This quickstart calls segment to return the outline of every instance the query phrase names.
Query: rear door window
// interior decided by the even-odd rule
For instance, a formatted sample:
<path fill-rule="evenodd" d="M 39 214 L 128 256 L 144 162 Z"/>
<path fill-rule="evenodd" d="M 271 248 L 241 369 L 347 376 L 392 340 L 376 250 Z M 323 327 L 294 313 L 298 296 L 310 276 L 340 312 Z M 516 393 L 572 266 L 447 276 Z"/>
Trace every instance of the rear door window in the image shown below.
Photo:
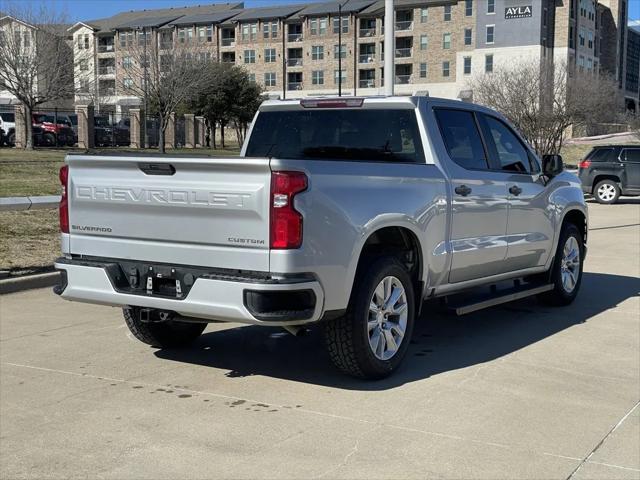
<path fill-rule="evenodd" d="M 595 149 L 589 154 L 588 159 L 593 162 L 601 162 L 609 160 L 609 156 L 614 150 L 610 148 L 603 148 L 601 149 Z"/>
<path fill-rule="evenodd" d="M 625 162 L 636 163 L 640 163 L 640 148 L 634 148 L 632 149 L 625 149 L 623 158 Z"/>
<path fill-rule="evenodd" d="M 449 155 L 452 160 L 460 166 L 466 169 L 487 169 L 488 167 L 486 156 L 481 137 L 473 113 L 469 111 L 450 109 L 435 109 L 435 113 L 442 136 Z"/>
<path fill-rule="evenodd" d="M 249 157 L 271 157 L 287 159 L 362 161 L 396 162 L 403 163 L 424 163 L 424 157 L 415 110 L 411 109 L 307 109 L 284 111 L 266 111 L 259 114 L 250 136 L 245 155 Z"/>

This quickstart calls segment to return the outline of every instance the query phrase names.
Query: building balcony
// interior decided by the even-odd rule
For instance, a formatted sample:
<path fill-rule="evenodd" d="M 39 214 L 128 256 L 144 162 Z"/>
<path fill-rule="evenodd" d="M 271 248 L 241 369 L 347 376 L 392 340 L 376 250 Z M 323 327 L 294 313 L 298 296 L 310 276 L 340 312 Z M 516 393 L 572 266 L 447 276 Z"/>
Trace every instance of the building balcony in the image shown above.
<path fill-rule="evenodd" d="M 398 31 L 402 31 L 411 30 L 413 26 L 413 21 L 396 21 L 395 24 L 395 30 Z"/>
<path fill-rule="evenodd" d="M 359 81 L 359 88 L 375 88 L 375 79 L 362 79 L 360 80 Z"/>
<path fill-rule="evenodd" d="M 288 34 L 287 37 L 287 41 L 290 42 L 300 42 L 303 40 L 303 36 L 302 33 L 294 33 L 292 34 Z"/>
<path fill-rule="evenodd" d="M 374 28 L 361 28 L 359 31 L 359 37 L 374 37 L 376 34 L 376 29 Z"/>
<path fill-rule="evenodd" d="M 101 66 L 103 67 L 98 67 L 98 75 L 115 75 L 116 71 L 116 70 L 115 66 Z"/>
<path fill-rule="evenodd" d="M 101 96 L 115 96 L 116 92 L 116 90 L 114 87 L 110 87 L 108 88 L 104 88 L 100 89 L 100 92 L 99 92 Z"/>
<path fill-rule="evenodd" d="M 287 60 L 287 66 L 291 67 L 295 67 L 302 66 L 303 64 L 303 59 L 301 58 L 290 58 L 288 59 Z"/>
<path fill-rule="evenodd" d="M 236 42 L 235 39 L 236 38 L 222 38 L 221 41 L 221 46 L 224 47 L 235 47 Z"/>
<path fill-rule="evenodd" d="M 375 53 L 371 53 L 369 54 L 360 54 L 358 58 L 359 63 L 374 63 L 375 61 Z"/>
<path fill-rule="evenodd" d="M 302 82 L 288 82 L 287 86 L 287 90 L 294 91 L 298 90 L 302 90 L 303 86 Z"/>
<path fill-rule="evenodd" d="M 404 75 L 396 75 L 395 78 L 395 84 L 409 84 L 411 79 L 411 75 L 406 74 Z"/>
<path fill-rule="evenodd" d="M 412 48 L 396 48 L 395 51 L 395 58 L 407 58 L 412 56 Z"/>
<path fill-rule="evenodd" d="M 159 45 L 159 48 L 162 50 L 169 50 L 173 48 L 173 46 L 174 46 L 172 41 L 161 41 Z"/>
<path fill-rule="evenodd" d="M 105 45 L 98 45 L 98 50 L 97 50 L 99 54 L 110 53 L 115 53 L 115 45 L 113 44 L 107 44 Z"/>

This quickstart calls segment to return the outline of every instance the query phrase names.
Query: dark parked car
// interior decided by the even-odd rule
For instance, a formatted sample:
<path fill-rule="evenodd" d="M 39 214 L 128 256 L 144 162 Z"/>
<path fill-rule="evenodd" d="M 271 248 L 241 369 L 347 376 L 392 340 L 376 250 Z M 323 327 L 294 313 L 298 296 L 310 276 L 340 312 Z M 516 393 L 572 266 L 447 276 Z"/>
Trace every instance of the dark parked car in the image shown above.
<path fill-rule="evenodd" d="M 596 146 L 579 165 L 579 176 L 581 180 L 583 192 L 593 195 L 598 202 L 604 204 L 614 204 L 620 196 L 640 196 L 640 145 L 611 145 L 609 146 Z"/>

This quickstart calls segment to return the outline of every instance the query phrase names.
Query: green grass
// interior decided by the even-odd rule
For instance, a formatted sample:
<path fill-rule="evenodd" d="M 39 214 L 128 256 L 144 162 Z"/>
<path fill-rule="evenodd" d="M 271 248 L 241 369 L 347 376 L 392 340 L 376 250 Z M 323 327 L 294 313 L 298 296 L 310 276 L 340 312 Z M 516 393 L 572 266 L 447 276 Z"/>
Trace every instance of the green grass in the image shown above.
<path fill-rule="evenodd" d="M 13 196 L 47 195 L 58 194 L 60 189 L 58 178 L 59 169 L 63 165 L 65 154 L 70 153 L 83 153 L 87 151 L 76 149 L 37 149 L 29 151 L 13 148 L 0 148 L 0 197 Z M 174 149 L 166 151 L 168 155 L 183 155 L 234 156 L 239 154 L 239 148 L 230 148 L 223 150 L 197 149 Z M 107 154 L 118 152 L 124 152 L 133 154 L 142 152 L 140 150 L 124 148 L 116 149 L 93 149 L 90 153 Z M 143 153 L 153 153 L 158 151 L 153 149 L 145 149 Z"/>

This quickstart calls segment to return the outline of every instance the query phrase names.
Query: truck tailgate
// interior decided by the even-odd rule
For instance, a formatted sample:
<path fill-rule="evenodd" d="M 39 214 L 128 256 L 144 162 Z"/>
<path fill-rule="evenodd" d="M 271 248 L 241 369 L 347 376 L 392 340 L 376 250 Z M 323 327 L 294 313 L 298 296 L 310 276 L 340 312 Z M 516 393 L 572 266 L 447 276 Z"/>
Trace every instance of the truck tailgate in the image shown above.
<path fill-rule="evenodd" d="M 69 169 L 69 186 L 70 254 L 127 259 L 162 263 L 264 271 L 269 271 L 269 201 L 271 174 L 268 159 L 110 156 L 69 155 L 66 159 Z"/>

